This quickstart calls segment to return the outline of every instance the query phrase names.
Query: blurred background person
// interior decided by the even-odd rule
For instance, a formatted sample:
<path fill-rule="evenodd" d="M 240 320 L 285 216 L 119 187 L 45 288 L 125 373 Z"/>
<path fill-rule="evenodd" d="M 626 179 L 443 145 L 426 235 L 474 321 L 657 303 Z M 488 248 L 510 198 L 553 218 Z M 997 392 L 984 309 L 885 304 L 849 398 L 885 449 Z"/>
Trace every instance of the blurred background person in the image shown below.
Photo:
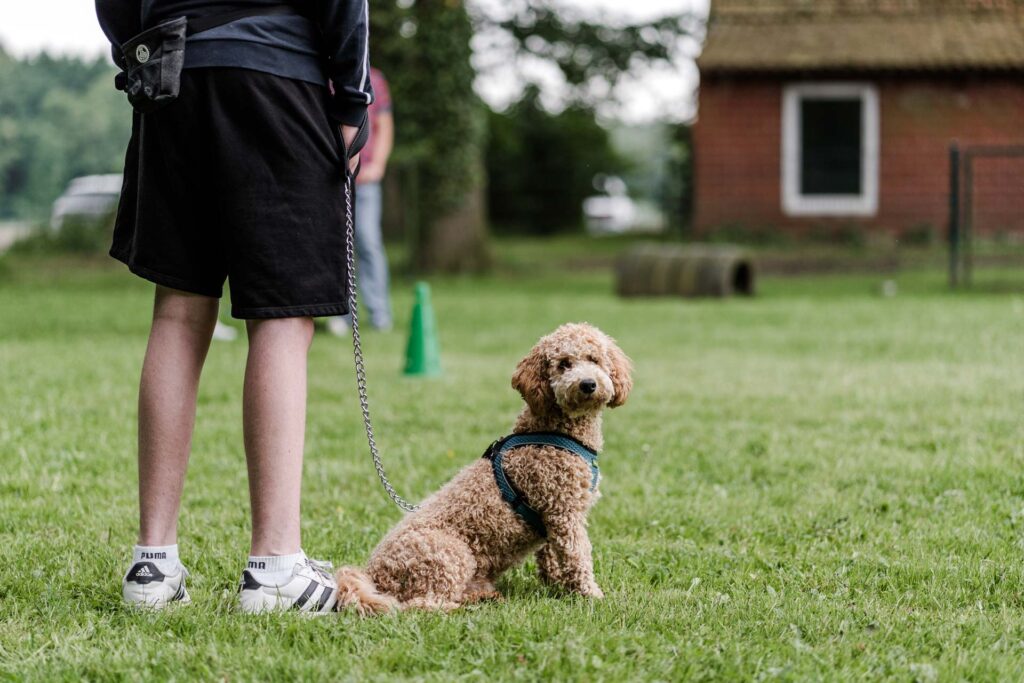
<path fill-rule="evenodd" d="M 386 331 L 393 327 L 389 290 L 389 270 L 382 234 L 382 183 L 394 142 L 394 122 L 390 92 L 385 76 L 379 69 L 371 68 L 371 83 L 376 99 L 368 108 L 370 131 L 369 138 L 361 154 L 361 168 L 357 178 L 355 232 L 358 284 L 361 300 L 369 312 L 371 328 Z M 338 336 L 346 335 L 350 327 L 350 316 L 346 315 L 328 319 L 328 330 Z"/>

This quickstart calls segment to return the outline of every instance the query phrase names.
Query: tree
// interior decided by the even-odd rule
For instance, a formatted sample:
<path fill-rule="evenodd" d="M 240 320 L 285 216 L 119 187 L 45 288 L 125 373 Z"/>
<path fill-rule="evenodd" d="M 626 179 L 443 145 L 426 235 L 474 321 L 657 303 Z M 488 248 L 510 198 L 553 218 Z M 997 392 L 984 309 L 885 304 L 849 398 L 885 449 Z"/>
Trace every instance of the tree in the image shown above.
<path fill-rule="evenodd" d="M 510 60 L 523 55 L 552 63 L 565 75 L 567 100 L 575 116 L 580 116 L 606 98 L 622 75 L 644 65 L 677 59 L 681 36 L 692 35 L 699 23 L 688 14 L 647 22 L 623 22 L 574 18 L 548 0 L 511 0 L 500 5 L 474 5 L 471 17 L 462 0 L 371 0 L 372 62 L 384 71 L 392 85 L 396 123 L 396 163 L 414 168 L 416 231 L 413 265 L 420 270 L 477 270 L 488 264 L 483 205 L 484 172 L 481 157 L 486 126 L 486 111 L 471 88 L 476 74 L 471 64 L 470 40 L 482 36 L 484 49 L 498 35 L 505 36 L 496 49 L 505 50 Z"/>
<path fill-rule="evenodd" d="M 511 62 L 515 64 L 521 81 L 545 87 L 532 79 L 524 67 L 531 62 L 540 62 L 556 68 L 564 80 L 560 99 L 567 105 L 580 105 L 595 108 L 617 101 L 617 87 L 627 74 L 635 74 L 662 65 L 672 65 L 690 58 L 689 52 L 698 47 L 704 31 L 704 17 L 688 12 L 668 15 L 648 21 L 633 21 L 589 10 L 585 12 L 562 5 L 555 0 L 505 0 L 499 5 L 480 5 L 474 15 L 475 28 L 482 37 L 481 49 L 494 51 L 502 56 L 493 62 L 503 66 Z"/>
<path fill-rule="evenodd" d="M 130 110 L 122 95 L 113 88 L 114 69 L 101 58 L 88 61 L 70 57 L 53 57 L 44 54 L 18 61 L 0 50 L 0 217 L 41 218 L 48 213 L 52 202 L 63 190 L 71 178 L 82 174 L 116 172 L 120 170 L 131 121 Z"/>
<path fill-rule="evenodd" d="M 530 86 L 519 101 L 504 112 L 492 112 L 489 118 L 489 137 L 487 151 L 488 191 L 488 213 L 495 225 L 515 227 L 516 231 L 545 234 L 580 227 L 582 202 L 586 196 L 594 194 L 593 177 L 599 173 L 621 173 L 627 164 L 612 149 L 609 132 L 597 123 L 593 110 L 576 104 L 556 114 L 545 111 L 540 102 L 538 88 Z"/>
<path fill-rule="evenodd" d="M 472 88 L 475 73 L 470 63 L 470 40 L 474 30 L 461 0 L 433 0 L 413 3 L 382 0 L 372 6 L 373 63 L 384 71 L 392 87 L 397 139 L 396 160 L 413 167 L 418 190 L 415 210 L 417 227 L 412 265 L 419 271 L 468 271 L 484 269 L 489 263 L 483 214 L 483 185 L 482 150 L 486 112 Z"/>

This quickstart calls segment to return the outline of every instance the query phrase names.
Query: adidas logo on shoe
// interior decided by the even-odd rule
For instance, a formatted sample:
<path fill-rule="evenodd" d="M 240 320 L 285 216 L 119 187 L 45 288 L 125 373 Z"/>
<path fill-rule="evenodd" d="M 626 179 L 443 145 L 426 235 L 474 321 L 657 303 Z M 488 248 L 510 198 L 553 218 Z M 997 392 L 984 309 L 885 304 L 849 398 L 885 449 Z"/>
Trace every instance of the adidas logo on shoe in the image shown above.
<path fill-rule="evenodd" d="M 156 582 L 162 582 L 167 578 L 165 574 L 158 569 L 156 565 L 150 562 L 137 562 L 129 571 L 125 578 L 125 581 L 140 584 L 148 584 Z"/>

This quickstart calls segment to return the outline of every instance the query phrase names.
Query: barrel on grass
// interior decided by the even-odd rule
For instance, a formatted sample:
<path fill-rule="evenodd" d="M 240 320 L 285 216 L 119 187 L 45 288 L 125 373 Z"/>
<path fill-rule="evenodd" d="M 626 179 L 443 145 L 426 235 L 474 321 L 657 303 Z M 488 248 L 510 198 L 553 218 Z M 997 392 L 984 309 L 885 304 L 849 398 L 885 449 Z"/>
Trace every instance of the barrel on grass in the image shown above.
<path fill-rule="evenodd" d="M 626 297 L 652 296 L 723 297 L 735 295 L 753 296 L 755 289 L 755 270 L 753 262 L 745 252 L 737 247 L 714 245 L 696 245 L 688 246 L 649 244 L 636 247 L 619 256 L 616 270 L 618 295 Z"/>

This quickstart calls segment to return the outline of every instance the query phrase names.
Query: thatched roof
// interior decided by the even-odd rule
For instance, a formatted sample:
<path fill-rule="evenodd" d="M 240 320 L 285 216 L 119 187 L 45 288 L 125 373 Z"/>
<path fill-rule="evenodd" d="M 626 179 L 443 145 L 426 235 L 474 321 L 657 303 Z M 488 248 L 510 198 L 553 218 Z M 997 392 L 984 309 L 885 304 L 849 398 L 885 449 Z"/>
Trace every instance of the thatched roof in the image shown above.
<path fill-rule="evenodd" d="M 951 70 L 1024 70 L 1024 0 L 712 0 L 707 40 L 698 63 L 703 73 L 748 71 Z"/>

